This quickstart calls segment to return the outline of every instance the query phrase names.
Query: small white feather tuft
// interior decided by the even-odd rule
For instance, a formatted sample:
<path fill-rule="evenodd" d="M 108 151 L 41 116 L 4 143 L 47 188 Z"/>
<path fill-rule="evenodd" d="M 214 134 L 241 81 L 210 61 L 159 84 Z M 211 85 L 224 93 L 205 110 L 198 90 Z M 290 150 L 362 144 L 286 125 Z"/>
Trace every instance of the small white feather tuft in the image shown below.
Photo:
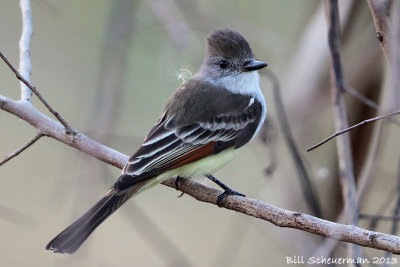
<path fill-rule="evenodd" d="M 193 75 L 191 71 L 187 68 L 185 67 L 181 67 L 175 74 L 175 75 L 177 78 L 177 79 L 182 81 L 182 83 L 184 83 L 190 79 L 191 79 Z"/>

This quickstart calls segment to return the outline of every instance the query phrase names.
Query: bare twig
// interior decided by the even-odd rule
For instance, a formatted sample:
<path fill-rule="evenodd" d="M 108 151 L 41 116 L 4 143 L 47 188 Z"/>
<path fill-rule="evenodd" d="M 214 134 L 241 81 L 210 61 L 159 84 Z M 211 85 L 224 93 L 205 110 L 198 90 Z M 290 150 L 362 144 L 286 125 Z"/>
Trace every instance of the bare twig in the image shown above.
<path fill-rule="evenodd" d="M 302 158 L 295 142 L 291 131 L 286 113 L 282 103 L 280 91 L 280 87 L 279 82 L 277 78 L 272 72 L 268 71 L 264 71 L 263 74 L 265 74 L 272 84 L 273 88 L 273 93 L 277 114 L 279 118 L 279 122 L 286 142 L 291 154 L 294 163 L 296 167 L 300 182 L 302 186 L 303 194 L 309 207 L 315 216 L 322 217 L 322 212 L 320 206 L 319 201 L 303 159 Z"/>
<path fill-rule="evenodd" d="M 382 32 L 384 36 L 382 46 L 383 51 L 387 59 L 387 67 L 390 71 L 390 78 L 388 75 L 385 77 L 389 78 L 389 82 L 384 83 L 390 86 L 385 86 L 382 91 L 380 98 L 380 113 L 387 114 L 399 109 L 398 103 L 399 97 L 399 70 L 400 72 L 399 49 L 400 27 L 398 27 L 399 15 L 399 1 L 377 0 L 370 0 L 368 1 L 375 24 L 377 32 Z M 373 173 L 378 163 L 377 156 L 386 140 L 384 137 L 387 129 L 385 121 L 379 121 L 374 128 L 373 138 L 369 147 L 367 156 L 360 175 L 359 174 L 357 196 L 359 200 L 360 204 L 366 195 L 367 189 L 373 176 Z M 392 21 L 394 26 L 391 30 L 390 17 L 391 12 L 394 19 Z M 393 11 L 390 11 L 390 3 L 393 2 Z"/>
<path fill-rule="evenodd" d="M 22 32 L 21 37 L 19 43 L 20 59 L 19 66 L 19 71 L 26 81 L 30 82 L 30 77 L 32 70 L 30 54 L 30 43 L 33 31 L 32 26 L 32 15 L 30 3 L 30 0 L 20 0 L 20 5 L 22 16 Z M 21 80 L 21 100 L 31 102 L 32 92 Z"/>
<path fill-rule="evenodd" d="M 40 100 L 53 115 L 57 118 L 60 123 L 64 126 L 67 133 L 73 135 L 77 134 L 75 130 L 72 129 L 72 128 L 61 116 L 45 99 L 36 88 L 23 77 L 21 75 L 12 64 L 5 56 L 0 50 L 0 56 L 3 60 L 8 66 L 15 74 L 17 78 L 18 79 L 26 85 Z"/>
<path fill-rule="evenodd" d="M 45 135 L 60 141 L 72 147 L 78 148 L 79 147 L 81 151 L 98 159 L 104 159 L 110 164 L 122 168 L 127 161 L 127 157 L 120 155 L 116 155 L 116 151 L 110 148 L 106 147 L 94 140 L 79 132 L 74 135 L 68 134 L 65 130 L 64 126 L 43 114 L 30 104 L 23 101 L 16 101 L 0 95 L 0 108 L 15 115 L 21 119 L 28 122 L 40 132 Z"/>
<path fill-rule="evenodd" d="M 373 109 L 377 111 L 381 110 L 380 109 L 378 105 L 373 101 L 368 98 L 361 93 L 355 89 L 346 85 L 345 84 L 345 88 L 346 92 L 350 94 L 356 98 L 361 102 Z M 400 126 L 400 122 L 397 120 L 393 118 L 389 117 L 388 120 L 398 126 Z"/>
<path fill-rule="evenodd" d="M 17 156 L 22 152 L 28 148 L 32 145 L 43 136 L 43 134 L 39 132 L 39 133 L 24 145 L 12 153 L 7 156 L 2 160 L 0 162 L 0 166 L 7 162 L 13 158 Z"/>
<path fill-rule="evenodd" d="M 328 40 L 331 58 L 331 72 L 332 90 L 335 114 L 335 127 L 338 131 L 348 127 L 347 114 L 343 96 L 343 92 L 345 91 L 343 73 L 341 64 L 340 51 L 339 15 L 338 10 L 338 0 L 329 0 L 327 3 Z M 357 205 L 353 164 L 351 149 L 350 139 L 348 134 L 344 134 L 339 137 L 337 143 L 337 147 L 340 175 L 340 182 L 345 209 L 347 217 L 347 222 L 358 226 L 358 209 Z M 349 257 L 358 258 L 361 256 L 361 251 L 359 247 L 353 246 L 348 246 Z"/>
<path fill-rule="evenodd" d="M 387 129 L 385 121 L 378 121 L 374 126 L 373 134 L 368 149 L 367 156 L 366 156 L 358 178 L 357 197 L 358 205 L 361 206 L 369 185 L 379 161 L 378 159 L 378 155 L 386 139 L 384 138 L 385 134 L 385 129 Z M 389 60 L 389 53 L 390 49 L 386 42 L 390 40 L 389 21 L 388 17 L 389 13 L 389 0 L 368 0 L 368 1 L 377 31 L 378 38 L 381 43 L 384 54 Z M 390 100 L 394 98 L 390 92 L 391 87 L 387 86 L 381 91 L 380 96 L 379 113 L 387 114 L 393 110 L 393 106 Z M 326 240 L 320 247 L 319 251 L 328 255 L 336 245 L 338 241 Z M 342 210 L 336 221 L 340 223 L 344 222 L 344 211 Z M 320 253 L 315 253 L 314 255 L 320 256 Z M 359 218 L 362 219 L 367 215 L 364 215 Z"/>
<path fill-rule="evenodd" d="M 318 147 L 324 144 L 334 138 L 342 134 L 350 131 L 360 126 L 377 121 L 378 120 L 388 118 L 392 116 L 400 114 L 400 111 L 396 111 L 386 115 L 380 116 L 365 120 L 357 124 L 342 130 L 336 132 L 327 138 L 320 142 L 315 145 L 312 146 L 306 149 L 309 151 L 313 150 Z"/>
<path fill-rule="evenodd" d="M 261 201 L 244 197 L 230 196 L 219 203 L 225 208 L 239 212 L 268 221 L 278 226 L 283 227 L 295 228 L 315 234 L 336 239 L 347 242 L 400 254 L 400 237 L 362 229 L 353 225 L 344 225 L 328 221 L 301 213 L 290 211 L 275 207 Z M 64 132 L 64 127 L 59 123 L 51 119 L 40 112 L 27 102 L 15 101 L 0 95 L 0 108 L 28 122 L 38 130 L 48 136 L 71 146 L 104 162 L 122 169 L 128 161 L 128 156 L 103 145 L 80 133 L 73 137 Z M 217 198 L 221 193 L 221 191 L 193 181 L 188 182 L 184 181 L 180 185 L 180 190 L 200 201 L 215 204 Z M 175 189 L 175 179 L 170 179 L 162 183 Z"/>
<path fill-rule="evenodd" d="M 371 100 L 355 89 L 349 86 L 345 85 L 345 88 L 346 92 L 350 94 L 369 107 L 377 111 L 379 108 L 379 107 L 375 102 Z"/>

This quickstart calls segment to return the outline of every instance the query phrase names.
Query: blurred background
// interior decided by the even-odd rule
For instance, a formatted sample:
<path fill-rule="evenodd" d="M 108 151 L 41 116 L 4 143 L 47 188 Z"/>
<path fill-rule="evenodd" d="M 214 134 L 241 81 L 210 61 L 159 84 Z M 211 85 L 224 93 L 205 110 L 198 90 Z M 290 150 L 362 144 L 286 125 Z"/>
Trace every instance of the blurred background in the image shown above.
<path fill-rule="evenodd" d="M 303 212 L 336 221 L 341 214 L 342 205 L 335 139 L 310 153 L 305 149 L 335 132 L 330 83 L 325 9 L 322 1 L 257 1 L 205 0 L 201 1 L 169 0 L 68 1 L 31 0 L 34 34 L 31 47 L 33 71 L 32 82 L 74 128 L 115 149 L 129 155 L 133 153 L 158 117 L 166 100 L 182 82 L 182 76 L 196 72 L 203 60 L 206 36 L 216 28 L 230 28 L 244 34 L 257 58 L 267 62 L 280 83 L 282 99 L 301 160 L 295 160 L 282 131 L 276 97 L 267 72 L 261 73 L 261 83 L 270 114 L 261 135 L 215 176 L 232 188 L 249 196 L 283 208 Z M 42 138 L 33 146 L 0 168 L 0 266 L 286 266 L 286 257 L 332 255 L 336 257 L 346 257 L 345 243 L 331 244 L 317 236 L 301 231 L 277 227 L 264 221 L 196 201 L 189 196 L 177 197 L 180 192 L 160 185 L 130 201 L 101 225 L 75 255 L 46 254 L 43 247 L 57 234 L 95 203 L 108 189 L 120 174 L 119 170 L 50 138 Z M 390 233 L 397 200 L 400 136 L 399 126 L 394 123 L 381 122 L 364 126 L 351 132 L 351 137 L 356 179 L 366 185 L 359 204 L 360 227 Z M 381 106 L 381 112 L 389 110 L 397 101 L 387 81 L 387 64 L 377 37 L 367 1 L 339 1 L 342 37 L 342 61 L 347 85 Z M 21 18 L 18 1 L 2 0 L 0 12 L 0 49 L 16 66 L 18 62 L 18 42 L 21 32 Z M 0 111 L 0 159 L 19 147 L 37 133 L 30 125 L 5 112 Z M 376 107 L 367 105 L 350 94 L 346 94 L 349 122 L 353 124 L 377 115 Z M 6 65 L 0 62 L 0 94 L 19 100 L 19 83 Z M 300 179 L 299 162 L 303 164 L 313 190 L 304 190 Z M 363 258 L 387 256 L 381 251 L 362 248 Z M 39 110 L 49 114 L 34 96 L 33 103 Z"/>

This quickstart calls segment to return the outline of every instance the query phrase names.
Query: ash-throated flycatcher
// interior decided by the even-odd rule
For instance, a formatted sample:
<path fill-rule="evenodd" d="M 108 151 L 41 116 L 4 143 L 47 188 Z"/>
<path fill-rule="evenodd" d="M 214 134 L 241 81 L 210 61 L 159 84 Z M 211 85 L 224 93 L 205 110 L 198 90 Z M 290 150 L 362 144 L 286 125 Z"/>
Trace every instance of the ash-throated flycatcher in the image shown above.
<path fill-rule="evenodd" d="M 185 178 L 203 175 L 213 180 L 223 187 L 226 191 L 218 198 L 217 205 L 225 195 L 234 194 L 240 194 L 228 188 L 214 178 L 211 174 L 230 161 L 240 148 L 253 139 L 263 124 L 266 114 L 266 105 L 260 86 L 257 70 L 264 68 L 268 64 L 256 60 L 248 43 L 240 33 L 226 29 L 215 31 L 208 36 L 207 43 L 207 54 L 203 63 L 198 72 L 178 89 L 168 101 L 161 116 L 139 148 L 130 158 L 121 175 L 108 193 L 81 217 L 57 236 L 46 246 L 46 250 L 62 253 L 74 253 L 88 237 L 102 222 L 131 197 L 174 176 Z"/>

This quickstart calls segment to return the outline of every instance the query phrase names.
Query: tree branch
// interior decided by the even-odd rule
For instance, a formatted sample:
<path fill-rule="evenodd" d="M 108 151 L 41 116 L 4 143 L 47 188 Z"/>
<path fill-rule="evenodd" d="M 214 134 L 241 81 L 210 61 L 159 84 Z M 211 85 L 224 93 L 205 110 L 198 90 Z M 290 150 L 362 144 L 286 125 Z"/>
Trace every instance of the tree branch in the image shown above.
<path fill-rule="evenodd" d="M 128 157 L 114 150 L 103 145 L 81 133 L 78 132 L 74 135 L 68 134 L 65 130 L 64 126 L 40 112 L 29 103 L 25 101 L 16 101 L 0 95 L 0 108 L 13 114 L 29 123 L 44 135 L 48 136 L 77 149 L 89 155 L 114 166 L 121 168 L 126 164 Z"/>
<path fill-rule="evenodd" d="M 400 114 L 400 111 L 396 111 L 386 115 L 380 116 L 365 120 L 359 123 L 345 129 L 336 132 L 327 138 L 320 142 L 308 148 L 307 149 L 308 152 L 324 144 L 334 138 L 342 134 L 350 131 L 357 127 L 371 123 L 381 119 L 383 119 L 391 117 L 391 116 Z"/>
<path fill-rule="evenodd" d="M 348 93 L 354 97 L 367 106 L 373 109 L 378 112 L 379 112 L 381 108 L 373 101 L 366 97 L 361 93 L 355 89 L 346 85 L 345 84 L 345 89 L 347 93 Z M 393 118 L 388 118 L 388 120 L 398 126 L 400 126 L 400 122 L 397 120 Z"/>
<path fill-rule="evenodd" d="M 68 134 L 72 134 L 72 135 L 76 134 L 75 130 L 72 129 L 72 128 L 61 116 L 46 100 L 35 87 L 22 76 L 12 64 L 5 56 L 0 50 L 0 56 L 3 60 L 8 66 L 15 74 L 18 80 L 19 80 L 27 86 L 40 100 L 46 107 L 58 120 L 65 128 Z"/>
<path fill-rule="evenodd" d="M 258 200 L 242 197 L 234 196 L 230 196 L 221 201 L 222 207 L 239 212 L 268 221 L 280 227 L 286 227 L 293 228 L 319 235 L 336 239 L 341 241 L 348 242 L 391 252 L 396 254 L 400 254 L 400 237 L 366 230 L 360 228 L 352 225 L 344 225 L 317 218 L 306 214 L 285 210 L 268 204 Z M 66 133 L 63 126 L 58 122 L 49 118 L 40 112 L 27 102 L 19 101 L 15 101 L 0 95 L 0 109 L 7 111 L 26 121 L 45 135 L 60 141 L 96 158 L 104 162 L 122 169 L 128 160 L 128 156 L 103 145 L 80 133 L 73 136 Z M 217 197 L 221 194 L 221 191 L 207 186 L 194 181 L 183 181 L 180 185 L 180 190 L 200 201 L 211 203 L 215 205 Z M 175 188 L 175 179 L 169 179 L 162 184 Z"/>
<path fill-rule="evenodd" d="M 400 84 L 399 77 L 400 66 L 399 53 L 399 42 L 400 28 L 398 27 L 399 15 L 399 1 L 379 0 L 368 0 L 368 1 L 377 31 L 379 37 L 382 35 L 382 39 L 378 38 L 381 43 L 384 54 L 386 56 L 390 73 L 390 78 L 388 74 L 389 82 L 384 83 L 390 86 L 383 86 L 383 89 L 380 95 L 380 108 L 379 113 L 384 114 L 398 110 L 399 88 Z M 383 146 L 386 142 L 385 136 L 387 127 L 385 121 L 381 121 L 375 124 L 373 135 L 370 143 L 365 161 L 361 170 L 358 180 L 357 178 L 358 184 L 357 197 L 360 204 L 365 197 L 368 187 L 373 176 L 373 173 L 379 161 L 377 159 L 380 152 Z M 391 29 L 390 18 L 391 12 L 393 13 L 392 23 L 396 26 Z M 390 1 L 394 4 L 393 8 L 394 12 L 390 10 Z"/>
<path fill-rule="evenodd" d="M 39 133 L 24 145 L 12 153 L 7 156 L 2 160 L 0 162 L 0 166 L 7 162 L 13 158 L 17 156 L 22 152 L 28 148 L 32 145 L 43 136 L 43 134 L 39 132 Z"/>
<path fill-rule="evenodd" d="M 19 43 L 20 59 L 19 66 L 19 71 L 22 78 L 23 76 L 25 80 L 29 82 L 32 69 L 30 54 L 30 43 L 33 31 L 32 26 L 32 15 L 30 3 L 30 0 L 20 0 L 20 5 L 22 16 L 22 32 L 21 37 Z M 21 100 L 31 102 L 32 92 L 21 80 Z"/>
<path fill-rule="evenodd" d="M 369 231 L 352 225 L 345 225 L 332 222 L 305 214 L 286 210 L 268 204 L 261 201 L 245 197 L 230 196 L 221 201 L 222 207 L 239 212 L 268 221 L 279 227 L 284 227 L 293 228 L 319 235 L 336 239 L 342 241 L 349 242 L 363 246 L 376 248 L 378 247 L 383 250 L 390 250 L 394 253 L 400 253 L 400 238 L 396 236 Z M 182 181 L 178 189 L 200 201 L 215 204 L 217 198 L 221 191 L 213 188 L 208 187 L 193 181 Z M 164 182 L 164 184 L 171 187 L 175 187 L 175 179 L 170 179 Z M 392 247 L 393 244 L 398 247 Z"/>
<path fill-rule="evenodd" d="M 283 133 L 284 138 L 288 147 L 297 171 L 304 196 L 309 207 L 314 215 L 321 218 L 323 217 L 319 199 L 314 186 L 313 186 L 310 175 L 303 160 L 296 144 L 290 128 L 289 121 L 286 114 L 285 109 L 282 103 L 281 95 L 280 86 L 278 79 L 275 74 L 270 71 L 265 71 L 263 72 L 272 84 L 273 88 L 273 95 L 279 122 Z"/>

